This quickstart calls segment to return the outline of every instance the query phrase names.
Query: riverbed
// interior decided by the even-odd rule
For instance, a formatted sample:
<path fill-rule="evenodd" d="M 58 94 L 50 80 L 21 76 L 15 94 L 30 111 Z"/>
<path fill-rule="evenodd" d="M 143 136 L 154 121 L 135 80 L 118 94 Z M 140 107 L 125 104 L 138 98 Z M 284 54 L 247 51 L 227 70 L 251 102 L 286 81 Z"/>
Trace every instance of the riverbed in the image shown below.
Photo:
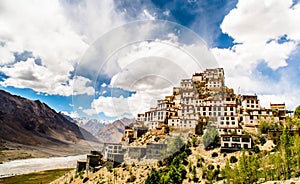
<path fill-rule="evenodd" d="M 76 156 L 55 157 L 43 158 L 34 158 L 18 160 L 15 160 L 7 162 L 3 162 L 0 166 L 0 178 L 12 176 L 17 175 L 25 174 L 29 173 L 42 171 L 47 170 L 66 168 L 75 168 L 77 162 L 75 161 L 82 159 L 86 159 L 86 155 L 78 155 Z"/>

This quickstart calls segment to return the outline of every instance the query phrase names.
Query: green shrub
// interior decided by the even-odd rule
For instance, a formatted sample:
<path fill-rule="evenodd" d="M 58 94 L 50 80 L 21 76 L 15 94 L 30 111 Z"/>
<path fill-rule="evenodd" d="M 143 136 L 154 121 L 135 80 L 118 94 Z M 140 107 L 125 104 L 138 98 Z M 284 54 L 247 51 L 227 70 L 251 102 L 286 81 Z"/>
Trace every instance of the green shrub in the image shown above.
<path fill-rule="evenodd" d="M 259 153 L 260 151 L 259 147 L 256 145 L 253 147 L 253 151 L 256 153 Z"/>
<path fill-rule="evenodd" d="M 210 170 L 214 170 L 214 165 L 210 164 L 209 166 L 208 164 L 208 169 Z"/>
<path fill-rule="evenodd" d="M 213 159 L 214 158 L 218 156 L 218 153 L 217 152 L 213 152 L 212 155 Z"/>
<path fill-rule="evenodd" d="M 239 160 L 234 156 L 231 156 L 230 159 L 230 163 L 235 163 Z"/>

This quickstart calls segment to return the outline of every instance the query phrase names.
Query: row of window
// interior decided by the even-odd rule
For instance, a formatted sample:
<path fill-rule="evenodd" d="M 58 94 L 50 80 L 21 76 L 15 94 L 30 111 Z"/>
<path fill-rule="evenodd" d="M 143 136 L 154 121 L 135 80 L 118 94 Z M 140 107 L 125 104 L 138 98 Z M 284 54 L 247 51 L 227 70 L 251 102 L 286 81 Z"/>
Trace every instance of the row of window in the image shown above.
<path fill-rule="evenodd" d="M 250 142 L 250 138 L 242 138 L 242 139 L 239 137 L 232 137 L 232 142 L 242 142 L 240 141 L 245 142 Z M 223 137 L 223 141 L 230 141 L 230 137 Z"/>
<path fill-rule="evenodd" d="M 224 121 L 220 121 L 220 125 L 224 125 Z M 232 120 L 231 125 L 235 125 L 236 124 L 234 120 L 233 122 Z M 226 125 L 230 125 L 230 122 L 228 121 L 226 121 Z"/>
<path fill-rule="evenodd" d="M 231 144 L 231 148 L 241 148 L 241 144 Z M 248 144 L 243 144 L 243 148 L 248 149 L 249 148 Z M 228 143 L 224 143 L 224 148 L 229 148 L 229 144 Z"/>

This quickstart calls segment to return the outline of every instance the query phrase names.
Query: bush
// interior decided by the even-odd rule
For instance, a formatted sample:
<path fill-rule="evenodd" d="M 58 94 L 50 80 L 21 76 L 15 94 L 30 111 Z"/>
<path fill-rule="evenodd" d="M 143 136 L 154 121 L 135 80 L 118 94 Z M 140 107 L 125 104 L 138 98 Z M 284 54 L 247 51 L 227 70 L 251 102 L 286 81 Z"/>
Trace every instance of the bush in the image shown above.
<path fill-rule="evenodd" d="M 154 169 L 152 169 L 150 174 L 147 178 L 145 182 L 145 184 L 148 184 L 159 183 L 160 179 L 159 173 Z"/>
<path fill-rule="evenodd" d="M 231 156 L 230 159 L 230 163 L 235 163 L 239 160 L 234 156 Z"/>
<path fill-rule="evenodd" d="M 210 164 L 209 166 L 208 164 L 208 169 L 210 170 L 214 170 L 214 165 Z"/>
<path fill-rule="evenodd" d="M 128 177 L 127 182 L 134 182 L 136 180 L 136 176 L 132 174 L 131 174 L 129 178 Z"/>
<path fill-rule="evenodd" d="M 74 180 L 72 179 L 74 179 L 72 175 L 70 178 L 69 184 L 70 183 Z"/>
<path fill-rule="evenodd" d="M 79 174 L 81 180 L 82 178 L 83 180 L 83 172 L 82 170 Z"/>
<path fill-rule="evenodd" d="M 217 152 L 213 152 L 212 155 L 213 159 L 214 158 L 218 156 L 218 153 Z"/>
<path fill-rule="evenodd" d="M 253 151 L 256 153 L 259 153 L 260 151 L 259 147 L 256 145 L 253 147 Z"/>
<path fill-rule="evenodd" d="M 197 138 L 196 137 L 192 137 L 192 146 L 195 147 L 197 146 L 196 143 L 197 142 Z"/>
<path fill-rule="evenodd" d="M 86 177 L 83 179 L 83 183 L 87 183 L 85 182 L 89 181 L 89 179 L 90 178 Z"/>
<path fill-rule="evenodd" d="M 110 164 L 108 167 L 107 165 L 107 169 L 110 173 L 111 172 L 113 171 L 113 168 Z"/>
<path fill-rule="evenodd" d="M 266 140 L 264 136 L 260 136 L 259 139 L 260 144 L 263 146 L 266 142 Z"/>

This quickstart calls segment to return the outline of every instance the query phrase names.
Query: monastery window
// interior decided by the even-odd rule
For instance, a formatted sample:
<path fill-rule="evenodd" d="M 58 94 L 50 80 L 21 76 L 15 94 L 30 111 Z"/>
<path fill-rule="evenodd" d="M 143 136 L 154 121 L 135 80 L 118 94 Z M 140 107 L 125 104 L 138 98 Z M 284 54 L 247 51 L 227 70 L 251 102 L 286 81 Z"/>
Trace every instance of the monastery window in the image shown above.
<path fill-rule="evenodd" d="M 242 138 L 242 142 L 250 142 L 250 139 L 248 138 Z"/>
<path fill-rule="evenodd" d="M 206 112 L 203 112 L 204 117 L 206 114 Z"/>
<path fill-rule="evenodd" d="M 235 122 L 233 120 L 232 125 L 235 125 Z"/>
<path fill-rule="evenodd" d="M 236 117 L 231 117 L 231 120 L 234 120 L 235 118 Z"/>
<path fill-rule="evenodd" d="M 224 120 L 224 117 L 221 117 L 221 120 Z"/>
<path fill-rule="evenodd" d="M 223 137 L 223 141 L 230 141 L 230 137 Z"/>
<path fill-rule="evenodd" d="M 218 112 L 218 116 L 221 116 L 221 112 Z"/>
<path fill-rule="evenodd" d="M 224 122 L 222 121 L 219 123 L 222 125 L 224 125 Z"/>
<path fill-rule="evenodd" d="M 232 137 L 232 141 L 236 142 L 240 142 L 240 138 L 238 137 Z"/>
<path fill-rule="evenodd" d="M 226 124 L 229 125 L 229 121 L 227 121 Z"/>

